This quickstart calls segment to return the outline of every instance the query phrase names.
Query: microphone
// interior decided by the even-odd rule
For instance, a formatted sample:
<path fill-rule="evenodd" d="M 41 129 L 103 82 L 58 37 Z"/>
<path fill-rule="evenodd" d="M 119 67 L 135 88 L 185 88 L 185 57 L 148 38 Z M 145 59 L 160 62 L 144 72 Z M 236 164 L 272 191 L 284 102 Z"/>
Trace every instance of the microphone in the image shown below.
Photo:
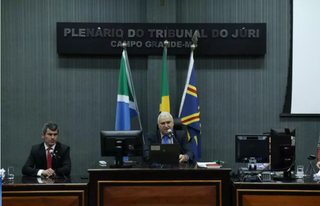
<path fill-rule="evenodd" d="M 53 157 L 57 156 L 55 155 L 53 149 L 50 149 L 49 152 L 51 155 L 51 156 L 55 156 Z"/>
<path fill-rule="evenodd" d="M 168 133 L 170 138 L 174 138 L 174 135 L 172 130 L 170 129 L 167 130 Z"/>
<path fill-rule="evenodd" d="M 50 155 L 55 157 L 57 164 L 58 168 L 57 166 L 57 171 L 59 171 L 59 165 L 58 161 L 57 156 L 52 149 L 50 150 L 49 151 Z M 64 177 L 66 180 L 67 178 L 63 172 L 61 171 L 60 171 Z"/>
<path fill-rule="evenodd" d="M 167 130 L 167 131 L 169 135 L 169 137 L 174 139 L 179 146 L 179 147 L 183 153 L 184 155 L 185 153 L 181 146 L 174 135 L 173 131 L 170 129 Z"/>
<path fill-rule="evenodd" d="M 291 159 L 294 159 L 293 163 L 288 167 L 287 172 L 290 172 L 292 168 L 295 164 L 296 160 L 293 158 Z"/>

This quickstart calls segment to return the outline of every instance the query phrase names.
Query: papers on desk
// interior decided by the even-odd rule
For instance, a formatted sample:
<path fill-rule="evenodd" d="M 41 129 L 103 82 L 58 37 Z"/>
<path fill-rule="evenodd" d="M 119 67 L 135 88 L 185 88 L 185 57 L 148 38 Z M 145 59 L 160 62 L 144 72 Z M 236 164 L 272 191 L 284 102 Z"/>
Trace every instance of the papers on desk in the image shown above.
<path fill-rule="evenodd" d="M 318 173 L 317 173 L 313 175 L 314 179 L 314 180 L 319 181 L 320 179 L 320 171 L 319 169 Z"/>
<path fill-rule="evenodd" d="M 217 168 L 221 168 L 221 165 L 220 165 L 215 162 L 197 162 L 198 166 L 198 167 L 209 168 L 207 169 Z"/>

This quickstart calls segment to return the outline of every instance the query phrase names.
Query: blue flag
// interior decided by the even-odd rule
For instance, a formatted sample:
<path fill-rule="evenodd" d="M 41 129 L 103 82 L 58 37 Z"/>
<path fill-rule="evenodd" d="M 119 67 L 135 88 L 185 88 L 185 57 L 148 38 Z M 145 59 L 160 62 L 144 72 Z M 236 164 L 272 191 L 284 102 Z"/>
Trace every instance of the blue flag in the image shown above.
<path fill-rule="evenodd" d="M 116 122 L 115 130 L 130 130 L 131 128 L 131 118 L 138 115 L 138 111 L 137 106 L 135 99 L 133 87 L 131 79 L 131 73 L 127 55 L 126 51 L 124 48 L 122 55 L 120 69 L 119 82 L 117 99 L 117 103 Z"/>
<path fill-rule="evenodd" d="M 190 57 L 188 72 L 186 83 L 180 106 L 179 117 L 182 123 L 187 126 L 187 132 L 188 138 L 192 146 L 192 149 L 195 156 L 194 161 L 198 161 L 199 158 L 201 158 L 201 131 L 200 114 L 200 110 L 198 97 L 197 90 L 195 72 L 193 54 L 192 50 Z"/>

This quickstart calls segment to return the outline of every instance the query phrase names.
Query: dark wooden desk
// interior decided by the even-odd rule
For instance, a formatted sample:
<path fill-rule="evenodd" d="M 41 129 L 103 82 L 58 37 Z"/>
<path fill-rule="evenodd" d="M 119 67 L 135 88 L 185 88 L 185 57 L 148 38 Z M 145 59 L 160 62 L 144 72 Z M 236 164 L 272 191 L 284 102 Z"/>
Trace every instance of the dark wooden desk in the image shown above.
<path fill-rule="evenodd" d="M 147 168 L 143 166 L 139 166 L 139 168 L 121 169 L 111 169 L 107 167 L 101 167 L 96 163 L 89 170 L 89 192 L 90 200 L 89 205 L 105 206 L 106 205 L 128 205 L 132 204 L 139 205 L 162 205 L 166 204 L 175 205 L 205 205 L 228 206 L 231 204 L 230 195 L 230 173 L 231 169 L 227 168 L 217 169 L 209 169 L 203 168 L 199 169 L 185 165 L 173 168 Z"/>
<path fill-rule="evenodd" d="M 233 182 L 233 193 L 234 205 L 239 206 L 281 206 L 285 205 L 296 206 L 320 206 L 320 184 L 312 179 L 304 178 L 306 179 L 297 180 L 290 182 L 266 182 L 262 183 L 258 182 Z"/>
<path fill-rule="evenodd" d="M 88 180 L 82 180 L 76 177 L 71 177 L 68 179 L 42 179 L 43 183 L 39 183 L 37 177 L 15 176 L 15 180 L 5 180 L 2 185 L 2 201 L 3 205 L 14 205 L 35 206 L 33 205 L 42 206 L 55 206 L 59 205 L 78 206 L 83 206 L 87 205 L 88 189 Z"/>

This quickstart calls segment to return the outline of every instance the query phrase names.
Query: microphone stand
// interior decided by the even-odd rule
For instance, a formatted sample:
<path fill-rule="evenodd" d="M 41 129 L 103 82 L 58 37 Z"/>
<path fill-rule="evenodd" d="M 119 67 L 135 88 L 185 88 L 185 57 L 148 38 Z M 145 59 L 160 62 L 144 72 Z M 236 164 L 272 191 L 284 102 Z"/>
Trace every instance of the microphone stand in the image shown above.
<path fill-rule="evenodd" d="M 179 146 L 180 149 L 183 153 L 185 156 L 185 153 L 182 147 L 181 146 L 173 133 L 173 132 L 170 128 L 168 131 L 169 137 L 174 139 Z"/>
<path fill-rule="evenodd" d="M 59 171 L 59 165 L 58 160 L 56 154 L 52 151 L 54 150 L 50 150 L 51 157 L 52 156 L 54 156 L 57 164 L 57 174 Z M 63 172 L 63 171 L 60 170 L 60 171 L 65 179 L 68 179 Z"/>

